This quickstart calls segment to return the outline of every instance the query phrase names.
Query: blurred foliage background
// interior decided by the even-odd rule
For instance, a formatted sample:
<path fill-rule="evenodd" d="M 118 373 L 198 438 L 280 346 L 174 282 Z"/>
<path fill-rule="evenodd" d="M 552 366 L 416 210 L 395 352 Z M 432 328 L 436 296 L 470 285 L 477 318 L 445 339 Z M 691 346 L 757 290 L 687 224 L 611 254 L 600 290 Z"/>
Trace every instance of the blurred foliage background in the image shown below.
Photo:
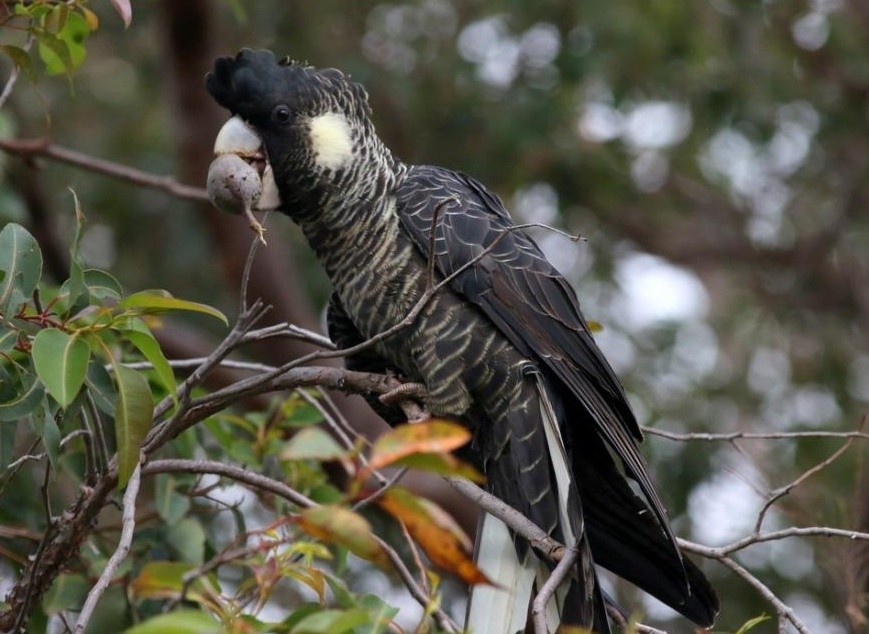
<path fill-rule="evenodd" d="M 550 224 L 587 239 L 578 245 L 542 228 L 539 243 L 576 286 L 587 317 L 604 325 L 597 339 L 627 387 L 642 424 L 676 432 L 778 432 L 857 429 L 869 403 L 869 3 L 840 0 L 679 2 L 421 0 L 389 3 L 334 0 L 277 2 L 167 0 L 134 3 L 134 24 L 126 31 L 105 2 L 91 5 L 103 22 L 87 44 L 87 58 L 75 74 L 20 83 L 1 116 L 4 136 L 49 137 L 57 144 L 202 186 L 215 132 L 226 116 L 204 94 L 203 79 L 215 56 L 249 45 L 347 71 L 368 88 L 379 133 L 404 161 L 445 165 L 475 175 L 505 199 L 517 219 Z M 213 209 L 57 163 L 31 165 L 4 155 L 0 221 L 20 221 L 38 235 L 59 279 L 75 222 L 68 187 L 75 188 L 89 221 L 81 251 L 91 265 L 108 268 L 129 289 L 158 287 L 234 311 L 239 271 L 250 237 L 241 219 L 222 217 Z M 650 436 L 644 448 L 680 535 L 712 546 L 749 534 L 767 490 L 786 484 L 837 449 L 841 440 L 787 439 L 684 443 Z M 868 553 L 843 540 L 791 539 L 752 547 L 738 556 L 820 633 L 856 632 L 867 626 Z M 767 518 L 763 528 L 812 524 L 869 530 L 869 483 L 865 440 L 789 494 Z M 268 255 L 260 262 L 255 290 L 275 304 L 274 318 L 316 327 L 328 290 L 324 277 L 290 221 L 271 217 Z M 744 583 L 719 566 L 705 566 L 723 598 L 719 629 L 730 630 L 770 608 Z M 205 322 L 175 322 L 166 327 L 162 342 L 176 357 L 207 352 L 210 339 Z M 258 351 L 262 360 L 277 361 L 303 349 L 290 343 Z M 642 605 L 659 624 L 671 618 L 665 609 L 645 600 Z M 355 400 L 347 407 L 370 419 Z M 775 631 L 774 620 L 756 631 Z"/>

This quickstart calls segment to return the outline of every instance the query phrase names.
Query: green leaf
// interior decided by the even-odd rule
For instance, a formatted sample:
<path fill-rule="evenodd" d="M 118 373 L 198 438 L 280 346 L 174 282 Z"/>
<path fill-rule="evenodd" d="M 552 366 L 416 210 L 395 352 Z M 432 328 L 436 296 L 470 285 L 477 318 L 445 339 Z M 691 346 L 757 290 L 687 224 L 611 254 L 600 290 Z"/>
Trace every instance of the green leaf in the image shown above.
<path fill-rule="evenodd" d="M 60 446 L 61 436 L 60 431 L 53 415 L 50 410 L 46 408 L 43 419 L 42 434 L 42 442 L 52 466 L 56 469 L 60 453 Z"/>
<path fill-rule="evenodd" d="M 73 68 L 72 58 L 69 46 L 66 42 L 56 35 L 45 31 L 36 31 L 35 33 L 38 43 L 38 49 L 39 55 L 42 60 L 48 75 L 56 75 L 71 72 Z"/>
<path fill-rule="evenodd" d="M 152 365 L 160 381 L 172 397 L 177 407 L 177 384 L 174 373 L 155 338 L 150 333 L 134 330 L 121 330 L 122 335 L 135 346 Z"/>
<path fill-rule="evenodd" d="M 100 410 L 109 415 L 113 416 L 117 405 L 117 396 L 114 383 L 109 374 L 101 362 L 96 358 L 92 358 L 87 370 L 86 383 L 89 396 L 92 397 L 95 403 Z"/>
<path fill-rule="evenodd" d="M 366 594 L 358 599 L 358 604 L 368 612 L 371 618 L 372 627 L 368 634 L 378 634 L 387 630 L 391 621 L 398 614 L 399 609 L 392 606 L 386 603 L 378 596 L 371 594 Z"/>
<path fill-rule="evenodd" d="M 151 426 L 153 407 L 152 394 L 146 378 L 139 373 L 118 363 L 113 363 L 118 392 L 115 414 L 115 429 L 118 458 L 118 479 L 119 489 L 124 487 L 138 462 L 141 443 Z"/>
<path fill-rule="evenodd" d="M 80 202 L 74 189 L 68 188 L 73 198 L 76 222 L 76 229 L 70 250 L 70 273 L 69 280 L 64 285 L 68 293 L 68 304 L 70 308 L 75 305 L 76 301 L 87 290 L 84 277 L 84 269 L 79 256 L 79 246 L 84 225 L 84 215 L 81 209 Z"/>
<path fill-rule="evenodd" d="M 332 609 L 315 612 L 304 618 L 290 630 L 291 634 L 341 634 L 351 631 L 356 627 L 370 622 L 370 618 L 366 611 L 360 609 L 338 610 Z"/>
<path fill-rule="evenodd" d="M 222 312 L 208 305 L 172 297 L 167 291 L 150 290 L 136 293 L 127 297 L 118 304 L 122 308 L 137 308 L 141 314 L 160 314 L 174 310 L 191 311 L 206 314 L 216 318 L 228 325 L 228 320 Z"/>
<path fill-rule="evenodd" d="M 84 42 L 91 30 L 86 18 L 79 13 L 69 12 L 61 25 L 58 19 L 58 31 L 56 35 L 44 30 L 35 33 L 39 44 L 39 53 L 48 74 L 70 73 L 81 65 L 85 58 L 86 53 Z M 45 27 L 49 29 L 51 14 L 45 17 Z"/>
<path fill-rule="evenodd" d="M 120 300 L 123 293 L 122 287 L 115 277 L 104 271 L 99 269 L 84 269 L 84 282 L 87 287 L 92 298 Z"/>
<path fill-rule="evenodd" d="M 14 347 L 18 340 L 19 335 L 15 330 L 9 329 L 10 330 L 0 329 L 0 352 L 5 352 L 10 350 Z"/>
<path fill-rule="evenodd" d="M 52 584 L 42 601 L 43 609 L 50 615 L 81 606 L 92 585 L 83 576 L 76 574 L 60 574 Z"/>
<path fill-rule="evenodd" d="M 200 566 L 204 560 L 204 550 L 206 538 L 204 530 L 199 522 L 190 516 L 182 519 L 174 525 L 167 527 L 165 534 L 167 541 L 173 548 L 184 562 Z"/>
<path fill-rule="evenodd" d="M 17 431 L 17 426 L 10 424 L 0 424 L 0 472 L 5 471 L 11 462 L 14 454 Z M 0 492 L 2 492 L 2 487 L 0 487 Z"/>
<path fill-rule="evenodd" d="M 0 49 L 10 58 L 17 68 L 31 80 L 33 77 L 33 72 L 31 60 L 29 53 L 22 48 L 15 46 L 5 44 L 0 46 Z"/>
<path fill-rule="evenodd" d="M 226 630 L 213 618 L 205 613 L 193 610 L 177 610 L 170 613 L 157 616 L 126 630 L 123 634 L 225 634 Z"/>
<path fill-rule="evenodd" d="M 36 372 L 50 394 L 64 409 L 72 402 L 84 382 L 88 362 L 90 358 L 90 348 L 85 342 L 76 336 L 54 328 L 46 328 L 38 333 L 33 341 L 32 355 Z"/>
<path fill-rule="evenodd" d="M 186 514 L 190 507 L 190 499 L 186 496 L 179 494 L 176 490 L 176 479 L 169 474 L 158 474 L 156 479 L 155 496 L 156 510 L 165 523 L 169 525 L 175 524 Z"/>
<path fill-rule="evenodd" d="M 347 450 L 341 447 L 329 434 L 319 427 L 307 427 L 302 429 L 290 439 L 285 448 L 280 454 L 280 458 L 284 460 L 313 460 L 326 461 L 338 459 L 347 455 Z"/>
<path fill-rule="evenodd" d="M 42 270 L 42 255 L 37 242 L 29 232 L 20 225 L 13 223 L 8 223 L 0 232 L 0 312 L 8 312 L 7 306 L 11 304 L 13 308 L 27 300 L 36 287 L 40 279 Z"/>
<path fill-rule="evenodd" d="M 5 421 L 15 421 L 31 413 L 42 401 L 45 391 L 41 382 L 34 376 L 31 382 L 23 386 L 21 391 L 14 400 L 0 404 L 0 422 Z"/>

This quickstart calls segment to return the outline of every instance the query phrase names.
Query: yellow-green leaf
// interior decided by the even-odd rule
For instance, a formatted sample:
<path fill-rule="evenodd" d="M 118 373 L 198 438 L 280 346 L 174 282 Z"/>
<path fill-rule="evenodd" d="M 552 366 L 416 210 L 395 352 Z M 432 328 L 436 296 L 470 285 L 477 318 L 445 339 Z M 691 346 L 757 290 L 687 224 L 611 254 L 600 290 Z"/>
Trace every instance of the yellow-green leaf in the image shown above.
<path fill-rule="evenodd" d="M 303 510 L 298 517 L 298 522 L 303 531 L 314 537 L 346 548 L 358 556 L 386 568 L 389 564 L 388 556 L 374 536 L 371 526 L 364 517 L 344 507 L 333 505 L 324 505 Z"/>
<path fill-rule="evenodd" d="M 415 469 L 434 472 L 441 475 L 462 477 L 475 482 L 485 482 L 485 476 L 472 466 L 460 460 L 451 454 L 447 453 L 413 453 L 393 462 L 391 466 L 404 466 Z"/>
<path fill-rule="evenodd" d="M 91 349 L 85 342 L 76 336 L 54 328 L 47 328 L 40 331 L 33 340 L 32 356 L 37 374 L 52 397 L 64 408 L 72 402 L 84 382 Z"/>
<path fill-rule="evenodd" d="M 153 398 L 147 380 L 139 373 L 118 363 L 113 363 L 118 391 L 115 413 L 115 430 L 117 446 L 119 488 L 123 488 L 138 463 L 141 444 L 151 426 L 153 405 Z"/>
<path fill-rule="evenodd" d="M 735 634 L 745 634 L 756 627 L 758 625 L 770 619 L 770 616 L 765 614 L 760 615 L 760 616 L 750 619 L 746 622 L 739 628 Z"/>
<path fill-rule="evenodd" d="M 141 570 L 139 574 L 130 584 L 130 590 L 135 597 L 146 599 L 166 599 L 178 597 L 184 585 L 184 575 L 196 566 L 184 562 L 163 561 L 154 561 L 146 564 Z M 189 585 L 186 597 L 191 601 L 202 602 L 203 596 L 207 589 L 204 580 L 210 578 L 206 576 L 199 576 Z"/>
<path fill-rule="evenodd" d="M 149 290 L 132 294 L 119 303 L 119 307 L 138 309 L 141 314 L 159 314 L 174 310 L 189 311 L 206 314 L 216 318 L 228 326 L 228 320 L 222 312 L 210 306 L 196 302 L 175 298 L 165 291 Z"/>

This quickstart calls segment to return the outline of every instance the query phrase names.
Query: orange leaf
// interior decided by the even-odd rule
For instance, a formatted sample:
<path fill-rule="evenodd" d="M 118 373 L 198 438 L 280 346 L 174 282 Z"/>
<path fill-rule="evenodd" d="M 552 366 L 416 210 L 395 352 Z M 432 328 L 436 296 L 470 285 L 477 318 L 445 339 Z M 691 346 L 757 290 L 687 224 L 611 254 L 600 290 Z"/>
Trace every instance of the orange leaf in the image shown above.
<path fill-rule="evenodd" d="M 393 487 L 377 500 L 377 504 L 395 518 L 406 526 L 408 531 L 433 563 L 443 569 L 458 576 L 469 585 L 484 583 L 494 585 L 475 564 L 470 555 L 471 541 L 449 514 L 433 502 L 415 496 L 402 487 Z"/>
<path fill-rule="evenodd" d="M 369 462 L 371 469 L 378 469 L 391 464 L 408 455 L 418 453 L 445 453 L 462 446 L 470 440 L 471 434 L 466 428 L 456 423 L 439 419 L 430 419 L 419 423 L 399 425 L 392 430 L 384 434 L 375 442 Z"/>
<path fill-rule="evenodd" d="M 324 505 L 305 509 L 298 516 L 298 524 L 308 534 L 323 541 L 344 547 L 363 559 L 370 561 L 384 568 L 390 567 L 388 556 L 376 539 L 368 522 L 360 515 L 344 507 L 333 505 Z"/>

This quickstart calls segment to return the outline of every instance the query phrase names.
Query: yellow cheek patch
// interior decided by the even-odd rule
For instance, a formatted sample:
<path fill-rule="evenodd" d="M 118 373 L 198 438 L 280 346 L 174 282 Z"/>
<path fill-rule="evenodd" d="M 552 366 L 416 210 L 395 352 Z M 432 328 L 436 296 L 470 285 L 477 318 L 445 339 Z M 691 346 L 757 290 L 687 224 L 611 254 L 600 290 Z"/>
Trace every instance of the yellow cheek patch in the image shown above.
<path fill-rule="evenodd" d="M 334 112 L 329 112 L 313 118 L 310 122 L 310 128 L 311 142 L 316 161 L 320 166 L 333 170 L 339 169 L 349 162 L 352 155 L 352 147 L 350 125 L 342 114 Z"/>

